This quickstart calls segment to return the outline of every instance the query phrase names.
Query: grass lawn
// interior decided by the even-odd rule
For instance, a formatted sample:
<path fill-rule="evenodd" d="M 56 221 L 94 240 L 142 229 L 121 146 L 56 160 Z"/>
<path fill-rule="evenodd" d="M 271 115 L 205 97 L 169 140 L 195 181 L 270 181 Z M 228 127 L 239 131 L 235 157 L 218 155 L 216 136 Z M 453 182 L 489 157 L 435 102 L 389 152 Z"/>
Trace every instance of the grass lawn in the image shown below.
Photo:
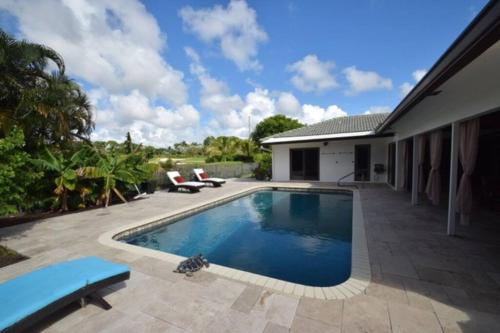
<path fill-rule="evenodd" d="M 185 157 L 171 158 L 173 162 L 175 162 L 185 164 L 195 164 L 199 163 L 200 164 L 205 163 L 206 156 L 195 156 L 193 157 Z M 162 161 L 162 160 L 166 161 L 169 157 L 159 157 L 152 159 L 151 162 L 156 163 Z"/>
<path fill-rule="evenodd" d="M 23 260 L 27 259 L 28 258 L 12 250 L 0 245 L 0 268 L 12 264 L 16 263 Z"/>
<path fill-rule="evenodd" d="M 196 157 L 177 158 L 175 158 L 171 159 L 175 162 L 181 163 L 184 164 L 198 164 L 196 163 L 204 164 L 205 162 L 206 157 L 202 156 L 194 156 Z"/>

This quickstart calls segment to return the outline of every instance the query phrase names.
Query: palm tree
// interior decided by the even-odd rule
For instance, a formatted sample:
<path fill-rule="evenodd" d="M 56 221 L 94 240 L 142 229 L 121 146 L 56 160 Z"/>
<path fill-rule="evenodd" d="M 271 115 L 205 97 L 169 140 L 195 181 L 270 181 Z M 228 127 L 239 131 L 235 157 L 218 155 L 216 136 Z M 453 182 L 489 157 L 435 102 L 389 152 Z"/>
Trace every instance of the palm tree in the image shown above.
<path fill-rule="evenodd" d="M 16 40 L 0 29 L 0 127 L 5 132 L 19 117 L 23 117 L 26 110 L 19 109 L 18 105 L 25 95 L 34 93 L 31 90 L 36 88 L 40 82 L 47 80 L 49 76 L 44 70 L 50 60 L 57 66 L 59 73 L 64 74 L 65 68 L 62 58 L 54 50 L 39 44 Z"/>
<path fill-rule="evenodd" d="M 95 156 L 98 159 L 94 166 L 86 166 L 82 167 L 77 170 L 77 175 L 92 179 L 102 179 L 104 184 L 102 191 L 102 195 L 105 200 L 105 207 L 108 207 L 113 191 L 124 203 L 128 202 L 117 188 L 118 183 L 135 184 L 137 181 L 137 176 L 131 168 L 128 162 L 133 155 L 131 154 L 122 154 L 104 153 L 94 150 Z"/>
<path fill-rule="evenodd" d="M 62 211 L 68 211 L 67 198 L 69 192 L 75 190 L 77 182 L 77 174 L 75 168 L 78 164 L 82 163 L 84 154 L 86 153 L 86 149 L 82 149 L 73 154 L 69 159 L 65 159 L 61 154 L 54 154 L 46 147 L 44 153 L 39 159 L 34 160 L 34 163 L 43 169 L 55 173 L 55 177 L 54 182 L 56 186 L 53 192 L 58 196 L 57 200 L 61 207 Z"/>
<path fill-rule="evenodd" d="M 242 139 L 244 140 L 240 140 L 240 148 L 248 160 L 251 161 L 253 157 L 257 150 L 257 146 L 255 144 L 253 140 L 247 139 Z"/>
<path fill-rule="evenodd" d="M 207 148 L 207 152 L 210 157 L 215 156 L 219 157 L 220 161 L 228 161 L 232 157 L 240 152 L 239 138 L 234 137 L 221 136 L 212 140 Z"/>
<path fill-rule="evenodd" d="M 92 120 L 91 105 L 86 95 L 77 84 L 64 75 L 65 69 L 63 59 L 53 50 L 45 46 L 24 41 L 17 41 L 0 29 L 0 136 L 5 135 L 16 124 L 25 131 L 28 146 L 50 143 L 57 143 L 74 139 L 87 140 L 94 125 Z M 57 70 L 50 73 L 46 70 L 49 60 L 56 64 Z"/>
<path fill-rule="evenodd" d="M 76 138 L 89 142 L 88 137 L 94 127 L 92 119 L 91 105 L 86 95 L 76 83 L 65 76 L 57 73 L 50 75 L 46 82 L 35 89 L 29 94 L 25 95 L 19 104 L 19 108 L 27 110 L 31 109 L 35 112 L 25 114 L 25 116 L 19 120 L 24 123 L 24 128 L 29 136 L 42 138 L 46 142 L 59 143 L 65 141 L 70 141 Z"/>

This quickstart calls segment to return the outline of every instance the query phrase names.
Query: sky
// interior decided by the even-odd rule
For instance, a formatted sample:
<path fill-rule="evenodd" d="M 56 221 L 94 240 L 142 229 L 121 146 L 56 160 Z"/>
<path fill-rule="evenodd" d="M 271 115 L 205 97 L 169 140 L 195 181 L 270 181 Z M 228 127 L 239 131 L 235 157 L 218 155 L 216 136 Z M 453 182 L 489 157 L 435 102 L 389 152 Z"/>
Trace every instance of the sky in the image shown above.
<path fill-rule="evenodd" d="M 283 114 L 309 124 L 341 116 L 392 111 L 402 99 L 425 74 L 484 6 L 487 0 L 364 0 L 343 1 L 321 0 L 312 1 L 280 0 L 241 1 L 79 0 L 0 0 L 0 27 L 16 37 L 47 45 L 62 55 L 65 61 L 68 75 L 84 87 L 94 106 L 95 129 L 91 139 L 123 141 L 129 130 L 134 141 L 165 148 L 179 141 L 200 142 L 208 135 L 232 135 L 246 138 L 254 126 L 264 118 L 277 114 Z"/>

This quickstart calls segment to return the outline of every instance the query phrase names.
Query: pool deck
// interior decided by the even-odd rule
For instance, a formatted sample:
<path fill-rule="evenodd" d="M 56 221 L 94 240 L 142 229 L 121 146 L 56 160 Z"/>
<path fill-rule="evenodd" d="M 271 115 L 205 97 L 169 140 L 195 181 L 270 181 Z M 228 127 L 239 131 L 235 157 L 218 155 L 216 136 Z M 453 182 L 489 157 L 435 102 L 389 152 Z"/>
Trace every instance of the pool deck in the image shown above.
<path fill-rule="evenodd" d="M 255 186 L 257 182 L 229 181 L 223 188 L 206 188 L 195 194 L 158 192 L 146 199 L 127 204 L 62 216 L 46 220 L 0 229 L 0 243 L 32 258 L 0 269 L 0 282 L 41 266 L 67 259 L 93 255 L 128 264 L 132 271 L 130 280 L 103 291 L 103 295 L 113 308 L 107 312 L 91 304 L 81 309 L 76 306 L 69 307 L 55 314 L 36 327 L 36 331 L 53 332 L 321 332 L 500 332 L 500 231 L 498 227 L 474 225 L 458 231 L 467 237 L 446 237 L 446 211 L 428 206 L 411 207 L 408 194 L 394 192 L 385 186 L 367 186 L 360 191 L 371 270 L 371 282 L 361 294 L 341 300 L 323 300 L 286 294 L 203 271 L 189 278 L 172 272 L 175 265 L 160 259 L 104 245 L 98 240 L 102 235 L 141 220 L 190 207 L 194 204 L 235 194 Z"/>

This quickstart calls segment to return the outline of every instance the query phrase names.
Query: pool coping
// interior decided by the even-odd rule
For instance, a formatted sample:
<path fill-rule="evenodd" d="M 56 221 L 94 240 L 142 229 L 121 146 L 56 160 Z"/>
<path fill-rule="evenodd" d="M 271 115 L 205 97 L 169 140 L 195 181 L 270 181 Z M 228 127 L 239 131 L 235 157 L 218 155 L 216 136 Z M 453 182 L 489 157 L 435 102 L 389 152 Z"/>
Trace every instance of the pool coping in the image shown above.
<path fill-rule="evenodd" d="M 216 199 L 199 202 L 193 205 L 116 228 L 100 235 L 98 240 L 101 244 L 137 254 L 155 258 L 177 265 L 181 261 L 187 258 L 182 256 L 129 244 L 122 242 L 117 239 L 161 225 L 175 222 L 183 217 L 227 202 L 260 190 L 273 189 L 319 191 L 342 191 L 352 193 L 353 201 L 352 226 L 351 274 L 347 280 L 339 284 L 329 287 L 314 287 L 290 282 L 215 264 L 211 264 L 207 271 L 223 277 L 259 286 L 279 292 L 300 297 L 306 297 L 331 300 L 348 298 L 362 293 L 369 285 L 371 278 L 371 271 L 366 238 L 360 195 L 358 190 L 337 187 L 313 186 L 306 184 L 302 185 L 297 183 L 281 184 L 258 184 Z"/>

